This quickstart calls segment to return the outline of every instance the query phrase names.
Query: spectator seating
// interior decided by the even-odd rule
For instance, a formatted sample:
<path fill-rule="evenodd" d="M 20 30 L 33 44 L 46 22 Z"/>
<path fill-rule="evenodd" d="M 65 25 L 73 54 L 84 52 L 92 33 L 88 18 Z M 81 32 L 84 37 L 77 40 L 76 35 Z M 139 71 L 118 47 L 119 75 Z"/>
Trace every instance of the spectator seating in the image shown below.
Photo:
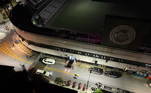
<path fill-rule="evenodd" d="M 39 12 L 39 16 L 41 17 L 44 22 L 44 24 L 46 24 L 48 20 L 54 16 L 57 12 L 64 4 L 66 0 L 52 0 L 48 5 Z"/>

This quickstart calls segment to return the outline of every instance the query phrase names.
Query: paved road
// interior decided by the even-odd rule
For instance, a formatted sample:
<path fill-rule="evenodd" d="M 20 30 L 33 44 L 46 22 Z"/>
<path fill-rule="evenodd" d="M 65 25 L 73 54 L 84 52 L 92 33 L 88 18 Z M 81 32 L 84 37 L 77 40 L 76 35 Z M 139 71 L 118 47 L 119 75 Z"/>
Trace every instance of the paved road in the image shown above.
<path fill-rule="evenodd" d="M 5 65 L 14 66 L 15 68 L 15 70 L 19 71 L 17 70 L 22 70 L 21 65 L 26 65 L 24 66 L 28 69 L 29 67 L 32 63 L 33 62 L 27 59 L 26 58 L 26 54 L 21 51 L 20 50 L 20 49 L 14 46 L 12 48 L 12 44 L 10 43 L 11 39 L 9 38 L 11 38 L 9 34 L 8 37 L 4 40 L 1 42 L 0 43 L 0 65 Z"/>
<path fill-rule="evenodd" d="M 116 79 L 107 77 L 102 75 L 99 75 L 91 74 L 90 79 L 90 85 L 91 87 L 94 83 L 99 82 L 104 83 L 102 84 L 110 85 L 114 87 L 120 88 L 133 91 L 133 92 L 138 93 L 149 93 L 147 92 L 151 91 L 151 88 L 148 88 L 144 86 L 145 82 L 145 80 L 132 77 L 132 76 L 125 74 L 120 78 Z M 55 58 L 56 60 L 56 64 L 54 65 L 48 65 L 50 66 L 43 65 L 45 66 L 44 69 L 48 70 L 53 72 L 54 78 L 57 77 L 61 77 L 66 80 L 70 80 L 78 82 L 82 82 L 83 84 L 87 82 L 89 74 L 88 69 L 89 66 L 85 66 L 84 64 L 78 63 L 77 64 L 73 70 L 70 73 L 64 72 L 64 64 L 65 60 L 63 59 Z M 24 64 L 28 67 L 34 62 L 36 62 L 36 59 L 25 59 L 27 58 L 22 56 L 24 55 L 19 55 L 15 52 L 11 48 L 8 42 L 6 41 L 0 44 L 0 56 L 1 60 L 0 64 L 10 65 L 15 66 L 18 70 L 21 69 L 20 64 Z M 76 73 L 80 75 L 79 79 L 76 80 L 74 79 L 73 78 L 74 73 Z M 43 64 L 41 63 L 37 63 L 40 64 L 42 66 Z M 15 51 L 17 51 L 18 48 L 17 47 Z M 19 50 L 22 53 L 19 49 L 18 52 L 19 54 Z"/>
<path fill-rule="evenodd" d="M 56 59 L 56 64 L 54 65 L 46 65 L 44 69 L 47 70 L 52 71 L 53 73 L 54 78 L 57 77 L 61 77 L 65 80 L 70 80 L 78 82 L 78 83 L 81 82 L 84 84 L 86 84 L 88 79 L 88 76 L 90 75 L 90 78 L 89 80 L 90 82 L 90 86 L 94 86 L 95 83 L 100 82 L 106 85 L 112 86 L 117 88 L 126 89 L 124 90 L 129 90 L 136 93 L 148 93 L 145 91 L 151 91 L 151 88 L 149 88 L 144 85 L 146 81 L 146 80 L 134 77 L 134 76 L 129 75 L 125 73 L 123 75 L 121 78 L 115 78 L 117 79 L 113 78 L 107 77 L 103 75 L 101 75 L 91 74 L 91 75 L 89 73 L 88 68 L 83 66 L 84 67 L 79 67 L 79 64 L 82 64 L 80 63 L 76 65 L 75 66 L 73 70 L 72 69 L 70 73 L 68 73 L 64 72 L 64 64 L 65 60 L 63 59 L 55 58 L 53 59 Z M 81 76 L 77 79 L 74 79 L 73 77 L 74 73 L 76 73 L 80 75 Z"/>

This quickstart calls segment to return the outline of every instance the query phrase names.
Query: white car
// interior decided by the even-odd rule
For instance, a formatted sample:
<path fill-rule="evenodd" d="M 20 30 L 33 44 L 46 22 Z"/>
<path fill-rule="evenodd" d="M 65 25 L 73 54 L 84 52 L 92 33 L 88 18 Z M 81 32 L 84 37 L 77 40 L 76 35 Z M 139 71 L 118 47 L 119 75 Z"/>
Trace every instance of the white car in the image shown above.
<path fill-rule="evenodd" d="M 37 69 L 36 72 L 38 74 L 42 74 L 48 77 L 51 76 L 52 76 L 53 72 L 45 71 L 46 70 Z"/>
<path fill-rule="evenodd" d="M 55 64 L 55 60 L 47 57 L 45 58 L 41 58 L 40 61 L 45 64 L 50 65 L 51 64 Z"/>

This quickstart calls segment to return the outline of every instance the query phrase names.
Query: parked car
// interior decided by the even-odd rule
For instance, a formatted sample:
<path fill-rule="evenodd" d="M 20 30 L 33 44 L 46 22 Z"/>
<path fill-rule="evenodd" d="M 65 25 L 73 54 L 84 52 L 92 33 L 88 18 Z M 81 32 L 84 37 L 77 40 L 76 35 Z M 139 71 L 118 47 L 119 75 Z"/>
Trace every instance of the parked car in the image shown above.
<path fill-rule="evenodd" d="M 51 58 L 47 57 L 43 58 L 40 58 L 39 61 L 43 63 L 48 65 L 53 64 L 55 64 L 55 60 Z"/>
<path fill-rule="evenodd" d="M 105 86 L 101 83 L 99 82 L 98 82 L 96 83 L 95 84 L 97 88 L 101 88 Z"/>
<path fill-rule="evenodd" d="M 147 77 L 148 74 L 142 71 L 143 72 L 139 71 L 137 73 L 136 71 L 133 75 L 137 77 L 143 78 Z"/>
<path fill-rule="evenodd" d="M 118 78 L 122 76 L 122 73 L 121 72 L 113 71 L 105 71 L 104 74 L 106 76 L 114 78 Z"/>
<path fill-rule="evenodd" d="M 37 74 L 41 74 L 48 77 L 52 76 L 53 72 L 45 71 L 46 70 L 37 69 L 36 72 Z"/>
<path fill-rule="evenodd" d="M 90 73 L 99 74 L 99 75 L 103 74 L 103 69 L 96 67 L 93 67 L 89 68 Z"/>

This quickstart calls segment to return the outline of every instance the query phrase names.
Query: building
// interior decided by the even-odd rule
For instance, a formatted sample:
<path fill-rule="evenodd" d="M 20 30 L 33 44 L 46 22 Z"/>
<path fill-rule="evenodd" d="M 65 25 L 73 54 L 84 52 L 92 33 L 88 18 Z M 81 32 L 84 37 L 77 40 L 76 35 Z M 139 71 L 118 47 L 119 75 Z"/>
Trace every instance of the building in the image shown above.
<path fill-rule="evenodd" d="M 139 71 L 143 71 L 150 72 L 151 66 L 150 59 L 151 61 L 150 52 L 151 54 L 150 39 L 151 41 L 150 34 L 150 14 L 143 10 L 148 10 L 148 4 L 143 4 L 147 6 L 140 6 L 140 3 L 135 5 L 127 3 L 128 4 L 106 2 L 108 3 L 101 2 L 82 0 L 73 0 L 69 1 L 65 0 L 52 0 L 46 3 L 41 0 L 37 1 L 30 0 L 27 5 L 21 6 L 23 5 L 18 5 L 12 10 L 10 18 L 12 22 L 16 28 L 16 33 L 27 47 L 35 51 L 41 52 L 52 55 L 61 57 L 65 57 L 69 55 L 75 56 L 79 61 L 88 63 L 108 66 L 122 69 L 126 70 Z M 95 17 L 96 19 L 93 17 L 100 11 L 102 13 L 98 15 L 102 18 Z M 71 15 L 72 11 L 69 11 L 69 7 L 75 11 L 75 15 Z M 97 33 L 94 33 L 93 29 L 95 30 L 99 29 Z M 65 22 L 72 20 L 73 23 Z M 102 31 L 101 34 L 98 34 L 99 31 Z M 89 14 L 91 16 L 84 17 Z M 102 8 L 102 10 L 96 10 L 98 9 Z M 88 31 L 89 32 L 80 32 L 83 31 Z M 139 9 L 141 11 L 135 11 Z M 92 22 L 95 24 L 89 24 Z M 89 21 L 84 22 L 89 19 Z M 100 23 L 100 26 L 97 25 Z M 77 13 L 81 13 L 81 15 Z"/>

